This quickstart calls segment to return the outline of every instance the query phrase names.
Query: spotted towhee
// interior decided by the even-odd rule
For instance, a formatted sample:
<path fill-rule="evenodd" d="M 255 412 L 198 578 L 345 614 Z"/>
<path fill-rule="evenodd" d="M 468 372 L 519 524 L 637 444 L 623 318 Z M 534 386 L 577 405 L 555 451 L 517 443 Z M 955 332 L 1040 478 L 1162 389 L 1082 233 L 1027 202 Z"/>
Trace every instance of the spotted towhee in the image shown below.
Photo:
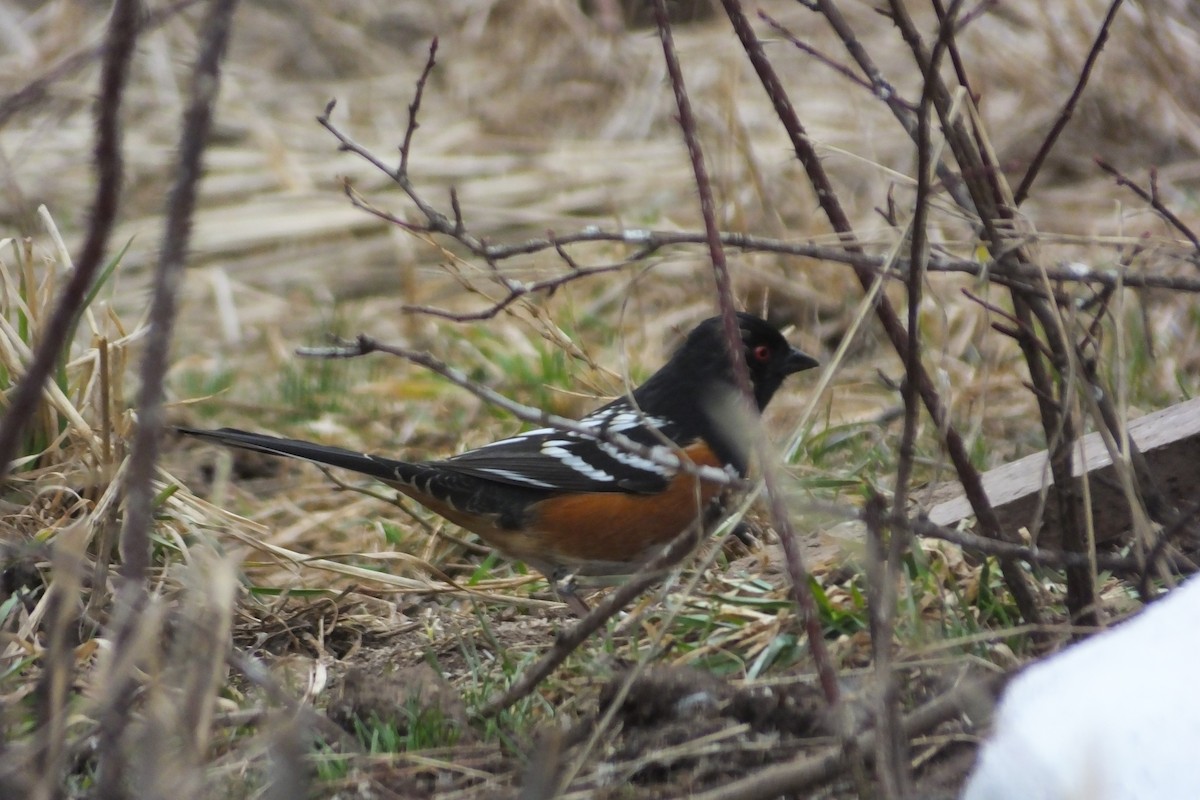
<path fill-rule="evenodd" d="M 629 574 L 700 518 L 723 487 L 669 462 L 632 452 L 613 441 L 617 436 L 701 466 L 721 468 L 736 476 L 746 475 L 750 433 L 736 411 L 736 389 L 719 317 L 700 322 L 666 364 L 635 390 L 582 417 L 579 425 L 596 432 L 596 437 L 548 428 L 532 430 L 443 460 L 412 462 L 395 460 L 313 443 L 229 429 L 209 431 L 181 428 L 182 433 L 230 446 L 301 459 L 367 474 L 384 482 L 514 558 L 525 561 L 555 582 L 573 576 L 609 576 Z M 739 313 L 739 328 L 756 404 L 761 412 L 789 374 L 815 367 L 818 361 L 790 345 L 776 328 L 753 314 Z M 587 609 L 569 590 L 563 596 L 577 612 Z"/>

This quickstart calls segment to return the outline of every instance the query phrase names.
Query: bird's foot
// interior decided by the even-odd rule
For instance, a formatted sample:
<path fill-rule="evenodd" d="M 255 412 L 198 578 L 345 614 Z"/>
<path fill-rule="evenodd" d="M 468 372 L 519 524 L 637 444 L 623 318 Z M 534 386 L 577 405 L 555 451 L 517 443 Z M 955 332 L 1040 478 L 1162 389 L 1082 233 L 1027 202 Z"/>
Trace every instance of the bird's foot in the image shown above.
<path fill-rule="evenodd" d="M 575 572 L 556 572 L 552 578 L 551 583 L 557 596 L 570 608 L 573 613 L 580 617 L 586 616 L 590 612 L 590 608 L 578 594 L 578 585 Z"/>

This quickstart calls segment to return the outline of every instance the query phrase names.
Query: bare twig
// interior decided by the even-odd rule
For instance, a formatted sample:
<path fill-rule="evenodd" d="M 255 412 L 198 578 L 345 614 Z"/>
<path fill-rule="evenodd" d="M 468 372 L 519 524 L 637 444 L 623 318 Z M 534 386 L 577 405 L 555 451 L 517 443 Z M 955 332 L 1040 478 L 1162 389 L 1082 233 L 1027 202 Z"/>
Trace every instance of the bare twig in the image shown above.
<path fill-rule="evenodd" d="M 1172 211 L 1163 203 L 1157 189 L 1157 171 L 1152 169 L 1150 173 L 1151 188 L 1147 190 L 1107 162 L 1101 159 L 1096 159 L 1096 164 L 1101 170 L 1114 177 L 1118 185 L 1129 189 L 1140 198 L 1148 203 L 1154 211 L 1188 239 L 1196 250 L 1200 251 L 1200 238 Z"/>
<path fill-rule="evenodd" d="M 1081 361 L 1065 332 L 1065 325 L 1054 305 L 1059 301 L 1050 287 L 1048 275 L 1043 275 L 1033 287 L 1007 281 L 1002 278 L 1024 256 L 1021 244 L 1013 245 L 1006 221 L 1012 217 L 1011 208 L 1000 202 L 1006 194 L 999 172 L 980 136 L 969 137 L 961 126 L 948 122 L 949 91 L 938 85 L 935 98 L 950 144 L 959 162 L 965 165 L 973 198 L 984 213 L 981 220 L 997 262 L 992 276 L 1012 287 L 1016 324 L 1007 329 L 1017 340 L 1025 356 L 1031 376 L 1031 388 L 1037 400 L 1055 474 L 1054 494 L 1067 547 L 1082 552 L 1092 549 L 1085 530 L 1086 517 L 1081 512 L 1072 484 L 1063 478 L 1071 472 L 1071 443 L 1078 425 L 1072 399 L 1080 380 L 1095 387 L 1084 391 L 1108 397 L 1108 392 L 1098 384 L 1097 374 L 1081 369 Z M 1074 614 L 1089 614 L 1094 605 L 1094 576 L 1081 566 L 1073 565 L 1067 568 L 1068 606 Z M 920 39 L 901 1 L 893 0 L 892 14 L 920 65 L 929 63 Z M 1063 381 L 1051 381 L 1046 361 L 1065 377 Z M 966 86 L 966 74 L 959 68 L 960 80 Z M 1046 339 L 1035 333 L 1039 324 Z M 956 52 L 951 40 L 951 54 Z"/>
<path fill-rule="evenodd" d="M 316 120 L 338 140 L 340 150 L 355 154 L 392 179 L 405 193 L 426 219 L 425 225 L 404 224 L 407 229 L 449 235 L 477 254 L 484 252 L 486 245 L 482 240 L 468 233 L 462 225 L 461 216 L 455 203 L 455 220 L 453 221 L 427 201 L 416 189 L 407 173 L 392 169 L 365 147 L 359 144 L 338 128 L 332 121 L 332 114 L 336 106 L 336 100 L 331 100 L 326 106 L 323 113 Z M 410 130 L 415 124 L 415 120 L 410 122 Z"/>
<path fill-rule="evenodd" d="M 923 516 L 903 522 L 918 536 L 946 541 L 968 550 L 1003 559 L 1019 560 L 1034 566 L 1061 568 L 1069 566 L 1086 566 L 1091 563 L 1090 555 L 1042 548 L 1027 545 L 1004 542 L 937 525 Z M 1140 566 L 1139 561 L 1131 557 L 1096 553 L 1096 565 L 1103 569 L 1131 573 L 1139 572 Z"/>
<path fill-rule="evenodd" d="M 558 250 L 579 243 L 611 242 L 636 246 L 640 249 L 628 259 L 628 264 L 644 258 L 666 247 L 707 243 L 707 231 L 658 231 L 647 229 L 606 230 L 598 227 L 589 227 L 573 233 L 552 235 L 511 243 L 485 243 L 472 238 L 462 241 L 454 231 L 449 234 L 485 261 L 496 262 L 553 249 Z M 931 254 L 927 270 L 933 272 L 955 272 L 980 276 L 987 275 L 996 280 L 1041 280 L 1044 275 L 1055 281 L 1144 288 L 1161 288 L 1200 294 L 1200 280 L 1161 275 L 1146 275 L 1108 270 L 1092 270 L 1081 264 L 1046 270 L 1031 262 L 1008 260 L 1003 274 L 996 275 L 994 264 Z M 882 271 L 886 260 L 857 249 L 790 241 L 738 232 L 722 232 L 718 235 L 723 246 L 749 252 L 765 252 L 844 264 L 859 270 Z M 414 224 L 370 204 L 347 186 L 347 195 L 353 204 L 382 220 L 419 233 L 446 233 Z M 909 264 L 905 258 L 896 262 L 902 273 Z M 376 158 L 371 163 L 380 164 Z"/>
<path fill-rule="evenodd" d="M 891 656 L 900 561 L 908 546 L 909 532 L 907 525 L 886 525 L 887 546 L 885 551 L 884 499 L 872 494 L 864 510 L 864 519 L 867 523 L 871 571 L 870 613 L 872 650 L 874 663 L 876 728 L 875 770 L 883 797 L 898 800 L 912 794 L 912 782 L 908 754 L 908 743 L 901 731 L 899 694 Z M 915 444 L 920 408 L 916 377 L 921 365 L 920 319 L 926 263 L 928 258 L 927 222 L 931 201 L 931 176 L 934 157 L 931 133 L 931 72 L 937 69 L 938 58 L 952 29 L 953 14 L 941 23 L 942 34 L 924 77 L 924 87 L 917 113 L 915 144 L 917 151 L 917 188 L 911 225 L 910 266 L 906 280 L 908 347 L 905 362 L 906 379 L 902 389 L 904 418 L 897 463 L 892 520 L 904 520 L 915 455 Z"/>
<path fill-rule="evenodd" d="M 577 279 L 573 273 L 589 271 L 594 274 L 623 269 L 666 247 L 707 243 L 707 231 L 657 231 L 646 229 L 607 230 L 592 226 L 579 231 L 507 243 L 491 243 L 469 234 L 452 189 L 452 219 L 436 211 L 423 223 L 414 223 L 373 205 L 346 183 L 344 189 L 353 205 L 386 222 L 416 233 L 429 233 L 449 236 L 489 264 L 554 249 L 569 269 L 564 276 L 552 278 L 528 286 L 514 298 L 511 291 L 490 306 L 462 314 L 427 306 L 413 306 L 408 309 L 456 320 L 488 319 L 523 295 L 540 292 L 550 293 L 564 284 Z M 1020 283 L 1033 290 L 1031 283 L 1045 276 L 1056 281 L 1136 288 L 1161 288 L 1200 294 L 1200 280 L 1164 275 L 1153 275 L 1089 269 L 1082 265 L 1044 271 L 1032 263 L 1009 261 L 1001 274 L 991 264 L 933 254 L 927 267 L 928 271 L 986 275 L 1003 284 Z M 845 264 L 859 270 L 872 271 L 872 280 L 884 265 L 884 259 L 856 249 L 818 245 L 810 242 L 795 242 L 738 232 L 719 232 L 720 244 L 747 252 L 766 252 Z M 565 248 L 575 244 L 597 242 L 621 243 L 638 248 L 632 255 L 616 264 L 587 267 L 572 261 Z M 321 121 L 343 144 L 342 148 L 358 155 L 391 178 L 396 174 L 381 160 L 339 131 L 328 117 L 332 104 Z M 896 264 L 903 273 L 908 261 L 901 258 Z M 432 208 L 424 200 L 417 208 Z"/>
<path fill-rule="evenodd" d="M 957 10 L 961 7 L 961 3 L 955 3 L 950 11 L 946 10 L 942 0 L 930 0 L 938 19 L 938 36 L 930 61 L 931 65 L 939 62 L 941 58 L 940 51 L 945 51 L 949 56 L 957 81 L 966 91 L 972 102 L 978 102 L 980 96 L 971 88 L 970 79 L 965 64 L 957 45 Z M 932 97 L 927 81 L 923 81 L 922 95 Z"/>
<path fill-rule="evenodd" d="M 867 77 L 869 87 L 875 97 L 886 105 L 900 124 L 915 142 L 917 137 L 916 105 L 904 100 L 886 78 L 834 4 L 815 3 L 815 8 L 824 16 L 841 40 L 847 52 Z M 965 209 L 972 210 L 971 200 L 963 189 L 961 179 L 939 159 L 937 166 L 938 177 L 958 204 Z M 785 34 L 794 45 L 803 48 L 798 38 L 790 34 Z"/>
<path fill-rule="evenodd" d="M 767 58 L 737 0 L 721 0 L 735 31 L 753 66 L 815 191 L 819 205 L 849 252 L 861 252 L 851 225 L 828 176 L 777 74 Z M 948 413 L 926 370 L 920 366 L 908 379 L 915 381 L 925 406 L 943 438 L 944 444 L 974 511 L 986 534 L 1002 540 L 1006 535 L 983 489 L 981 476 L 972 463 L 961 435 L 951 423 Z M 1002 565 L 1005 579 L 1022 614 L 1029 623 L 1040 621 L 1041 614 L 1032 592 L 1023 574 L 1009 566 Z M 906 360 L 909 344 L 907 334 L 889 300 L 881 295 L 875 306 L 877 318 L 897 353 Z M 835 4 L 828 0 L 816 0 L 817 6 L 828 19 L 841 19 Z M 871 270 L 855 268 L 856 278 L 868 292 L 876 277 Z M 852 36 L 847 43 L 861 47 Z"/>
<path fill-rule="evenodd" d="M 1069 122 L 1083 94 L 1099 56 L 1106 43 L 1117 13 L 1124 0 L 1112 0 L 1108 10 L 1090 50 L 1071 93 L 1047 135 L 1033 158 L 1014 195 L 1014 201 L 1017 206 L 1021 205 L 1027 197 L 1030 189 L 1046 159 Z"/>
<path fill-rule="evenodd" d="M 640 253 L 634 257 L 618 263 L 591 267 L 581 267 L 573 263 L 564 250 L 559 246 L 560 255 L 572 270 L 560 275 L 526 284 L 512 279 L 506 279 L 503 283 L 507 292 L 505 296 L 482 309 L 471 312 L 456 312 L 432 306 L 407 304 L 400 307 L 403 312 L 426 314 L 458 322 L 475 321 L 491 319 L 521 298 L 529 295 L 543 293 L 551 295 L 560 288 L 572 282 L 622 270 L 645 257 Z"/>
<path fill-rule="evenodd" d="M 836 61 L 798 37 L 785 26 L 763 10 L 759 10 L 758 15 L 770 28 L 783 37 L 796 48 L 807 54 L 852 83 L 875 94 L 882 99 L 882 95 L 895 94 L 890 91 L 891 87 L 884 88 L 883 84 L 875 85 L 859 76 L 849 67 Z M 909 111 L 914 110 L 905 103 Z M 899 102 L 904 103 L 903 99 L 897 98 Z"/>
<path fill-rule="evenodd" d="M 181 121 L 181 135 L 175 179 L 168 197 L 163 236 L 149 310 L 149 333 L 141 367 L 141 388 L 138 400 L 138 423 L 133 439 L 131 457 L 126 476 L 126 512 L 121 539 L 122 577 L 131 584 L 142 584 L 149 566 L 149 537 L 153 499 L 152 479 L 157 460 L 163 426 L 163 382 L 168 366 L 171 337 L 175 321 L 178 289 L 186 259 L 197 189 L 220 80 L 220 64 L 224 54 L 237 0 L 213 0 L 200 33 L 200 48 L 192 75 L 189 104 Z"/>
<path fill-rule="evenodd" d="M 1067 548 L 1081 552 L 1087 548 L 1086 534 L 1080 524 L 1078 500 L 1070 478 L 1072 453 L 1069 444 L 1076 439 L 1077 421 L 1070 398 L 1077 386 L 1071 366 L 1072 352 L 1062 319 L 1045 299 L 1046 292 L 1011 291 L 1015 316 L 1021 321 L 1021 330 L 1035 330 L 1034 317 L 1041 325 L 1053 359 L 1049 365 L 1042 359 L 1038 344 L 1026 335 L 1018 338 L 1035 391 L 1054 478 L 1053 492 Z M 937 72 L 927 70 L 932 58 L 903 0 L 889 0 L 890 15 L 924 76 L 946 140 L 963 172 L 964 180 L 978 214 L 984 237 L 1001 274 L 1017 259 L 1022 248 L 1011 239 L 1013 212 L 1001 173 L 979 131 L 971 129 L 955 114 L 952 94 Z M 1073 614 L 1090 614 L 1094 606 L 1094 582 L 1089 571 L 1073 567 L 1067 569 L 1067 605 Z M 1001 561 L 1001 570 L 1022 614 L 1041 615 L 1025 577 L 1009 562 Z M 1011 540 L 1012 534 L 992 525 L 996 518 L 990 513 L 988 519 L 979 518 L 986 533 Z M 963 484 L 968 497 L 983 487 L 972 478 L 972 485 Z M 1050 365 L 1065 378 L 1059 383 L 1051 380 Z M 1082 618 L 1077 621 L 1084 625 L 1091 620 Z M 964 473 L 955 462 L 961 480 Z"/>
<path fill-rule="evenodd" d="M 712 263 L 727 350 L 745 409 L 751 409 L 753 395 L 734 306 L 732 284 L 717 224 L 714 198 L 697 133 L 697 127 L 675 49 L 665 0 L 654 0 L 654 11 L 665 62 L 679 113 L 679 123 L 690 157 L 705 227 L 708 250 Z M 756 436 L 755 448 L 771 513 L 785 556 L 793 596 L 807 634 L 807 641 L 827 702 L 834 708 L 841 702 L 836 670 L 825 645 L 822 623 L 808 581 L 808 573 L 782 493 L 761 436 Z"/>
<path fill-rule="evenodd" d="M 898 557 L 893 559 L 891 552 L 905 540 L 906 527 L 887 525 L 886 500 L 873 491 L 867 498 L 862 514 L 866 529 L 866 554 L 869 624 L 874 682 L 872 707 L 878 734 L 875 740 L 875 769 L 880 796 L 889 800 L 898 800 L 909 795 L 911 780 L 908 767 L 908 746 L 900 731 L 900 708 L 896 677 L 892 668 L 892 654 Z"/>
<path fill-rule="evenodd" d="M 970 300 L 985 309 L 991 314 L 1007 321 L 1006 323 L 992 322 L 992 328 L 1019 342 L 1024 341 L 1028 342 L 1030 347 L 1037 348 L 1046 359 L 1053 359 L 1053 354 L 1046 343 L 1037 337 L 1035 330 L 1029 326 L 1028 322 L 1007 311 L 1002 307 L 979 296 L 964 287 L 961 293 Z"/>
<path fill-rule="evenodd" d="M 150 561 L 150 535 L 154 496 L 152 481 L 158 458 L 164 418 L 163 388 L 176 312 L 177 292 L 185 262 L 203 151 L 207 142 L 219 80 L 219 67 L 226 45 L 237 0 L 213 0 L 200 32 L 200 47 L 192 74 L 189 104 L 181 121 L 179 156 L 168 201 L 162 242 L 151 299 L 148 335 L 140 372 L 141 386 L 138 402 L 138 419 L 125 478 L 126 495 L 125 512 L 120 542 L 122 584 L 117 596 L 118 611 L 114 616 L 113 650 L 124 656 L 135 640 L 147 592 L 146 580 Z M 107 716 L 108 735 L 100 740 L 104 765 L 97 782 L 100 799 L 124 797 L 125 770 L 118 734 L 128 719 L 128 705 L 137 684 L 131 668 L 111 690 L 116 712 Z"/>
<path fill-rule="evenodd" d="M 418 115 L 423 94 L 428 78 L 436 63 L 436 55 L 438 47 L 438 38 L 434 37 L 431 41 L 428 56 L 423 70 L 416 83 L 413 99 L 408 108 L 409 119 L 399 151 L 401 156 L 399 165 L 396 171 L 397 175 L 407 176 L 409 159 L 412 137 L 419 126 Z"/>
<path fill-rule="evenodd" d="M 948 260 L 935 257 L 926 268 L 930 272 L 958 272 L 979 276 L 987 275 L 992 281 L 1034 292 L 1042 291 L 1041 287 L 1030 283 L 1036 281 L 1039 285 L 1045 280 L 1057 282 L 1092 284 L 1106 288 L 1158 288 L 1177 292 L 1192 293 L 1200 292 L 1200 281 L 1188 278 L 1130 273 L 1117 270 L 1096 271 L 1081 263 L 1058 269 L 1042 269 L 1024 262 L 1009 262 L 1002 273 L 991 269 L 992 265 L 988 263 Z"/>

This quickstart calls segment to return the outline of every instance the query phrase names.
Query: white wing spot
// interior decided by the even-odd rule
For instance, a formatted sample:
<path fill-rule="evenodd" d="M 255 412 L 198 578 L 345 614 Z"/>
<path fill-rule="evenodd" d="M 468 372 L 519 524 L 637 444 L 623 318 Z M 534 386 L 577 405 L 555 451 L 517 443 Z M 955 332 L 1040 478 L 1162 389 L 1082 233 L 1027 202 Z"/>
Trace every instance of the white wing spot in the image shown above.
<path fill-rule="evenodd" d="M 640 426 L 642 418 L 636 413 L 632 411 L 624 411 L 614 416 L 609 425 L 609 429 L 615 432 L 622 432 Z"/>
<path fill-rule="evenodd" d="M 584 418 L 579 422 L 592 430 L 600 428 L 610 432 L 618 433 L 646 426 L 661 428 L 667 424 L 665 420 L 660 418 L 646 415 L 627 406 L 622 405 L 602 410 Z"/>
<path fill-rule="evenodd" d="M 497 447 L 511 445 L 524 439 L 525 434 L 495 441 L 481 445 L 474 449 L 474 451 L 484 450 Z"/>
<path fill-rule="evenodd" d="M 675 471 L 669 469 L 653 460 L 628 452 L 609 443 L 604 442 L 599 444 L 599 449 L 614 460 L 631 468 L 648 472 L 664 477 L 671 477 Z"/>
<path fill-rule="evenodd" d="M 540 429 L 532 430 L 507 438 L 484 444 L 475 448 L 476 451 L 503 446 L 509 446 L 540 435 L 552 434 L 556 432 L 553 428 L 542 428 Z"/>
<path fill-rule="evenodd" d="M 492 474 L 504 479 L 510 480 L 536 487 L 550 489 L 555 488 L 553 484 L 532 478 L 516 471 L 507 469 L 480 467 L 479 471 Z"/>
<path fill-rule="evenodd" d="M 582 474 L 592 480 L 604 482 L 611 482 L 615 479 L 609 473 L 594 466 L 568 449 L 570 442 L 562 440 L 550 440 L 543 443 L 541 450 L 543 454 L 557 459 L 564 465 Z"/>
<path fill-rule="evenodd" d="M 613 415 L 615 411 L 612 407 L 594 412 L 586 416 L 579 420 L 581 425 L 590 429 L 602 428 Z"/>

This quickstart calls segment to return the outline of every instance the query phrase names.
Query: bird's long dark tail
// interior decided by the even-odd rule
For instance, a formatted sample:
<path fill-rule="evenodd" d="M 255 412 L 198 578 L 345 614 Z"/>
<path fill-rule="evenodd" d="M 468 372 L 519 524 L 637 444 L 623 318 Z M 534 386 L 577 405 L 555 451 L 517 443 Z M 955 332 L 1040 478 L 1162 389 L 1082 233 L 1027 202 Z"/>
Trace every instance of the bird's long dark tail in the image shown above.
<path fill-rule="evenodd" d="M 324 465 L 347 469 L 385 480 L 404 479 L 412 469 L 409 463 L 300 440 L 283 438 L 228 428 L 206 430 L 178 427 L 180 433 L 207 441 L 229 446 L 267 454 L 301 459 Z"/>

